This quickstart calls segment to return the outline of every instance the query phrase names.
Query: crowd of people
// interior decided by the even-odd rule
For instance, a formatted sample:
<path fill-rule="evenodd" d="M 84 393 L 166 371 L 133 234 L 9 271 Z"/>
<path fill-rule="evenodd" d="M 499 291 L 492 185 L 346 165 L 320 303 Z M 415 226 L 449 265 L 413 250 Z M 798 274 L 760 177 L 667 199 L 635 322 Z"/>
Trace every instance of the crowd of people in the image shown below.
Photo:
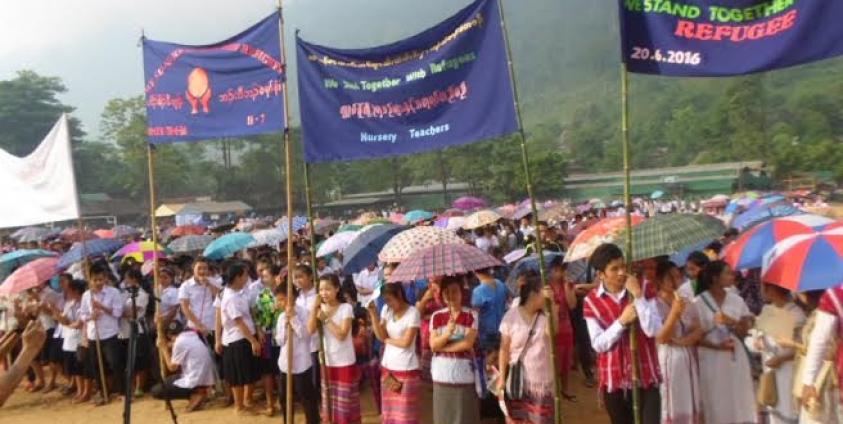
<path fill-rule="evenodd" d="M 383 423 L 420 423 L 423 409 L 432 409 L 434 424 L 491 422 L 552 423 L 555 410 L 555 378 L 560 379 L 562 410 L 578 407 L 570 373 L 581 373 L 580 383 L 594 389 L 612 424 L 633 423 L 633 387 L 639 387 L 641 423 L 838 423 L 839 389 L 836 341 L 843 312 L 843 289 L 796 293 L 758 280 L 758 272 L 737 272 L 719 258 L 720 250 L 738 235 L 731 229 L 701 251 L 694 251 L 677 263 L 664 256 L 628 265 L 620 247 L 603 243 L 590 255 L 586 272 L 574 276 L 560 253 L 548 258 L 546 286 L 533 268 L 511 276 L 508 265 L 402 283 L 386 283 L 398 264 L 373 262 L 359 274 L 343 272 L 341 253 L 311 261 L 309 237 L 295 235 L 294 263 L 288 263 L 286 244 L 246 249 L 223 261 L 212 261 L 197 255 L 172 256 L 159 261 L 155 288 L 152 269 L 132 260 L 114 263 L 100 257 L 60 275 L 55 288 L 47 282 L 17 296 L 0 299 L 3 353 L 31 363 L 21 371 L 21 363 L 9 360 L 0 383 L 0 405 L 24 376 L 26 390 L 38 394 L 59 389 L 75 403 L 101 403 L 130 387 L 134 397 L 188 399 L 187 411 L 205 407 L 213 396 L 224 399 L 238 415 L 284 411 L 287 373 L 293 374 L 295 406 L 308 423 L 361 423 L 361 395 L 371 395 Z M 501 259 L 517 249 L 535 253 L 538 237 L 545 251 L 565 253 L 577 228 L 592 217 L 579 215 L 557 222 L 535 221 L 530 214 L 519 222 L 505 220 L 471 231 L 456 231 L 466 242 Z M 796 331 L 788 337 L 766 333 L 754 324 L 757 316 L 791 315 Z M 432 386 L 432 405 L 423 404 L 422 392 Z M 292 363 L 288 361 L 287 340 L 293 338 Z M 42 328 L 44 345 L 33 355 Z M 137 352 L 128 351 L 136 329 Z M 129 356 L 135 358 L 132 372 L 125 372 Z M 43 245 L 57 250 L 68 246 Z"/>

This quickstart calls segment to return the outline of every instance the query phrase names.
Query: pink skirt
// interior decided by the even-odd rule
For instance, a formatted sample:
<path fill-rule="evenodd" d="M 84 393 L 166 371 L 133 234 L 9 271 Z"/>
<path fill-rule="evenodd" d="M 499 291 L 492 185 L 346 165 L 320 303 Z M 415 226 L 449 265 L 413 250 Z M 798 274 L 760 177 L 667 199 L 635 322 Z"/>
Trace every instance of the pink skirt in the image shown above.
<path fill-rule="evenodd" d="M 421 372 L 417 370 L 409 371 L 392 371 L 382 368 L 381 372 L 382 392 L 382 413 L 381 422 L 384 424 L 417 424 L 421 422 L 419 406 L 420 402 L 421 382 Z M 383 382 L 390 373 L 403 384 L 400 392 L 396 392 L 389 390 Z"/>
<path fill-rule="evenodd" d="M 359 371 L 356 364 L 343 367 L 325 367 L 325 374 L 322 378 L 322 399 L 321 416 L 323 421 L 335 424 L 358 424 L 362 422 L 359 388 Z"/>

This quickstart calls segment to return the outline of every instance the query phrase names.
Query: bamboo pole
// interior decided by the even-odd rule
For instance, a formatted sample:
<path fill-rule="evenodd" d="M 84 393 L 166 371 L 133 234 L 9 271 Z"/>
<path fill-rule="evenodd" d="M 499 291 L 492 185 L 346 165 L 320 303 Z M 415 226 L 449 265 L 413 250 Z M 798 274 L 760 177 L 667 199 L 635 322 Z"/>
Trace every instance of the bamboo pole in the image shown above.
<path fill-rule="evenodd" d="M 147 144 L 149 191 L 150 224 L 151 238 L 153 245 L 153 286 L 155 305 L 155 316 L 157 321 L 159 319 L 161 296 L 159 281 L 158 240 L 158 236 L 156 218 L 156 209 L 157 201 L 155 163 L 155 147 L 149 143 Z M 176 414 L 171 401 L 168 397 L 165 401 L 165 403 L 174 424 L 178 423 Z M 166 367 L 163 356 L 159 355 L 159 361 L 160 375 L 162 383 L 166 380 Z M 163 326 L 159 324 L 157 337 L 165 337 L 162 331 Z"/>
<path fill-rule="evenodd" d="M 621 63 L 621 125 L 624 173 L 624 196 L 626 225 L 625 242 L 627 273 L 631 274 L 633 259 L 632 206 L 631 189 L 631 153 L 629 137 L 628 94 L 628 74 L 625 63 Z M 632 367 L 632 388 L 633 416 L 635 424 L 641 424 L 640 401 L 638 364 L 637 351 L 637 324 L 631 326 L 629 336 Z"/>
<path fill-rule="evenodd" d="M 289 99 L 287 82 L 286 77 L 282 82 L 284 98 L 284 108 L 285 118 L 283 134 L 283 140 L 285 156 L 286 198 L 288 223 L 287 228 L 287 299 L 293 299 L 293 292 L 292 275 L 294 266 L 293 257 L 294 244 L 293 235 L 293 168 L 292 147 L 289 128 Z M 288 368 L 286 378 L 286 387 L 285 414 L 286 422 L 294 423 L 293 394 L 293 375 L 291 371 L 293 362 L 293 334 L 291 321 L 287 320 L 288 331 L 287 346 L 287 360 Z M 283 0 L 278 0 L 280 51 L 286 68 L 287 60 L 283 19 Z"/>
<path fill-rule="evenodd" d="M 312 274 L 315 280 L 315 289 L 318 294 L 320 282 L 318 276 L 318 269 L 317 264 L 314 221 L 314 217 L 312 207 L 312 190 L 309 173 L 310 165 L 305 161 L 304 168 L 304 177 L 305 185 L 306 205 L 308 220 L 311 225 L 309 233 L 310 243 L 309 254 L 310 252 L 311 266 Z M 323 326 L 320 321 L 317 328 L 320 342 L 318 353 L 320 371 L 320 375 L 327 376 L 327 365 L 325 351 L 325 335 Z M 326 395 L 325 408 L 327 411 L 328 424 L 330 424 L 332 419 L 331 397 L 330 390 L 325 390 Z M 328 384 L 327 379 L 325 379 L 325 384 Z"/>
<path fill-rule="evenodd" d="M 549 283 L 546 273 L 542 239 L 538 229 L 538 210 L 533 188 L 532 176 L 530 170 L 528 152 L 520 107 L 514 63 L 506 25 L 505 16 L 502 0 L 498 4 L 502 29 L 506 50 L 510 80 L 513 92 L 513 97 L 517 118 L 523 169 L 524 167 L 527 194 L 530 200 L 531 209 L 536 228 L 535 243 L 539 261 L 539 274 L 543 286 L 548 287 Z M 562 391 L 559 364 L 557 360 L 558 355 L 556 342 L 552 341 L 550 345 L 554 384 L 554 424 L 562 424 Z M 551 299 L 545 299 L 545 310 L 547 314 L 550 333 L 555 337 L 557 329 L 556 317 L 553 313 L 552 303 Z"/>
<path fill-rule="evenodd" d="M 96 316 L 92 321 L 95 334 L 95 346 L 100 377 L 101 390 L 104 402 L 108 404 L 109 400 L 108 386 L 107 384 L 100 340 Z M 77 220 L 77 227 L 79 231 L 79 240 L 82 251 L 82 265 L 84 277 L 89 281 L 91 277 L 87 255 L 86 243 L 84 231 L 84 224 L 81 215 Z M 92 310 L 95 294 L 91 291 Z"/>

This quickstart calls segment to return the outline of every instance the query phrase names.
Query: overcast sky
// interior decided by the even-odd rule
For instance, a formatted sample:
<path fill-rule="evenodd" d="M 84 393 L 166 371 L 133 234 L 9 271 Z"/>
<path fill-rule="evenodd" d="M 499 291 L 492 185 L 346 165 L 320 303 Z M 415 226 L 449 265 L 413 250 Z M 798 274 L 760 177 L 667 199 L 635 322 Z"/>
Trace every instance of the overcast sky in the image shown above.
<path fill-rule="evenodd" d="M 0 80 L 12 78 L 17 70 L 31 69 L 43 75 L 61 77 L 69 91 L 61 100 L 77 108 L 76 116 L 82 120 L 85 130 L 92 136 L 96 135 L 99 116 L 106 102 L 111 98 L 138 95 L 143 91 L 142 55 L 138 43 L 142 29 L 149 38 L 188 44 L 207 44 L 231 37 L 275 10 L 276 2 L 272 0 L 1 0 L 0 5 Z M 309 41 L 346 47 L 361 47 L 373 40 L 395 39 L 416 33 L 468 4 L 471 0 L 285 0 L 285 17 L 289 36 L 295 27 L 301 29 L 303 37 Z M 291 35 L 287 40 L 288 54 L 293 55 Z M 424 16 L 419 16 L 423 4 Z"/>

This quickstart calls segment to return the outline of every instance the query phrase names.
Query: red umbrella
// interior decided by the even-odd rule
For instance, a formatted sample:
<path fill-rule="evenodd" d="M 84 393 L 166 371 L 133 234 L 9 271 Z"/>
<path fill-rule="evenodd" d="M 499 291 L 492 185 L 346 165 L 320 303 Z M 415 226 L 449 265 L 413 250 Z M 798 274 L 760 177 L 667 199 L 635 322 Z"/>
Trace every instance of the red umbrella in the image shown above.
<path fill-rule="evenodd" d="M 169 236 L 172 237 L 177 237 L 189 235 L 201 235 L 205 234 L 206 230 L 205 226 L 197 225 L 182 225 L 184 226 L 179 226 L 170 231 Z"/>
<path fill-rule="evenodd" d="M 114 238 L 114 233 L 112 230 L 104 229 L 98 229 L 93 232 L 96 236 L 103 239 L 108 238 Z"/>
<path fill-rule="evenodd" d="M 24 265 L 11 274 L 0 286 L 0 294 L 13 295 L 40 285 L 58 274 L 57 266 L 59 259 L 58 257 L 46 257 L 37 259 Z"/>
<path fill-rule="evenodd" d="M 430 247 L 417 251 L 399 265 L 389 277 L 389 282 L 406 282 L 441 276 L 447 276 L 463 274 L 473 271 L 503 265 L 498 259 L 473 246 L 465 244 L 437 244 Z"/>

